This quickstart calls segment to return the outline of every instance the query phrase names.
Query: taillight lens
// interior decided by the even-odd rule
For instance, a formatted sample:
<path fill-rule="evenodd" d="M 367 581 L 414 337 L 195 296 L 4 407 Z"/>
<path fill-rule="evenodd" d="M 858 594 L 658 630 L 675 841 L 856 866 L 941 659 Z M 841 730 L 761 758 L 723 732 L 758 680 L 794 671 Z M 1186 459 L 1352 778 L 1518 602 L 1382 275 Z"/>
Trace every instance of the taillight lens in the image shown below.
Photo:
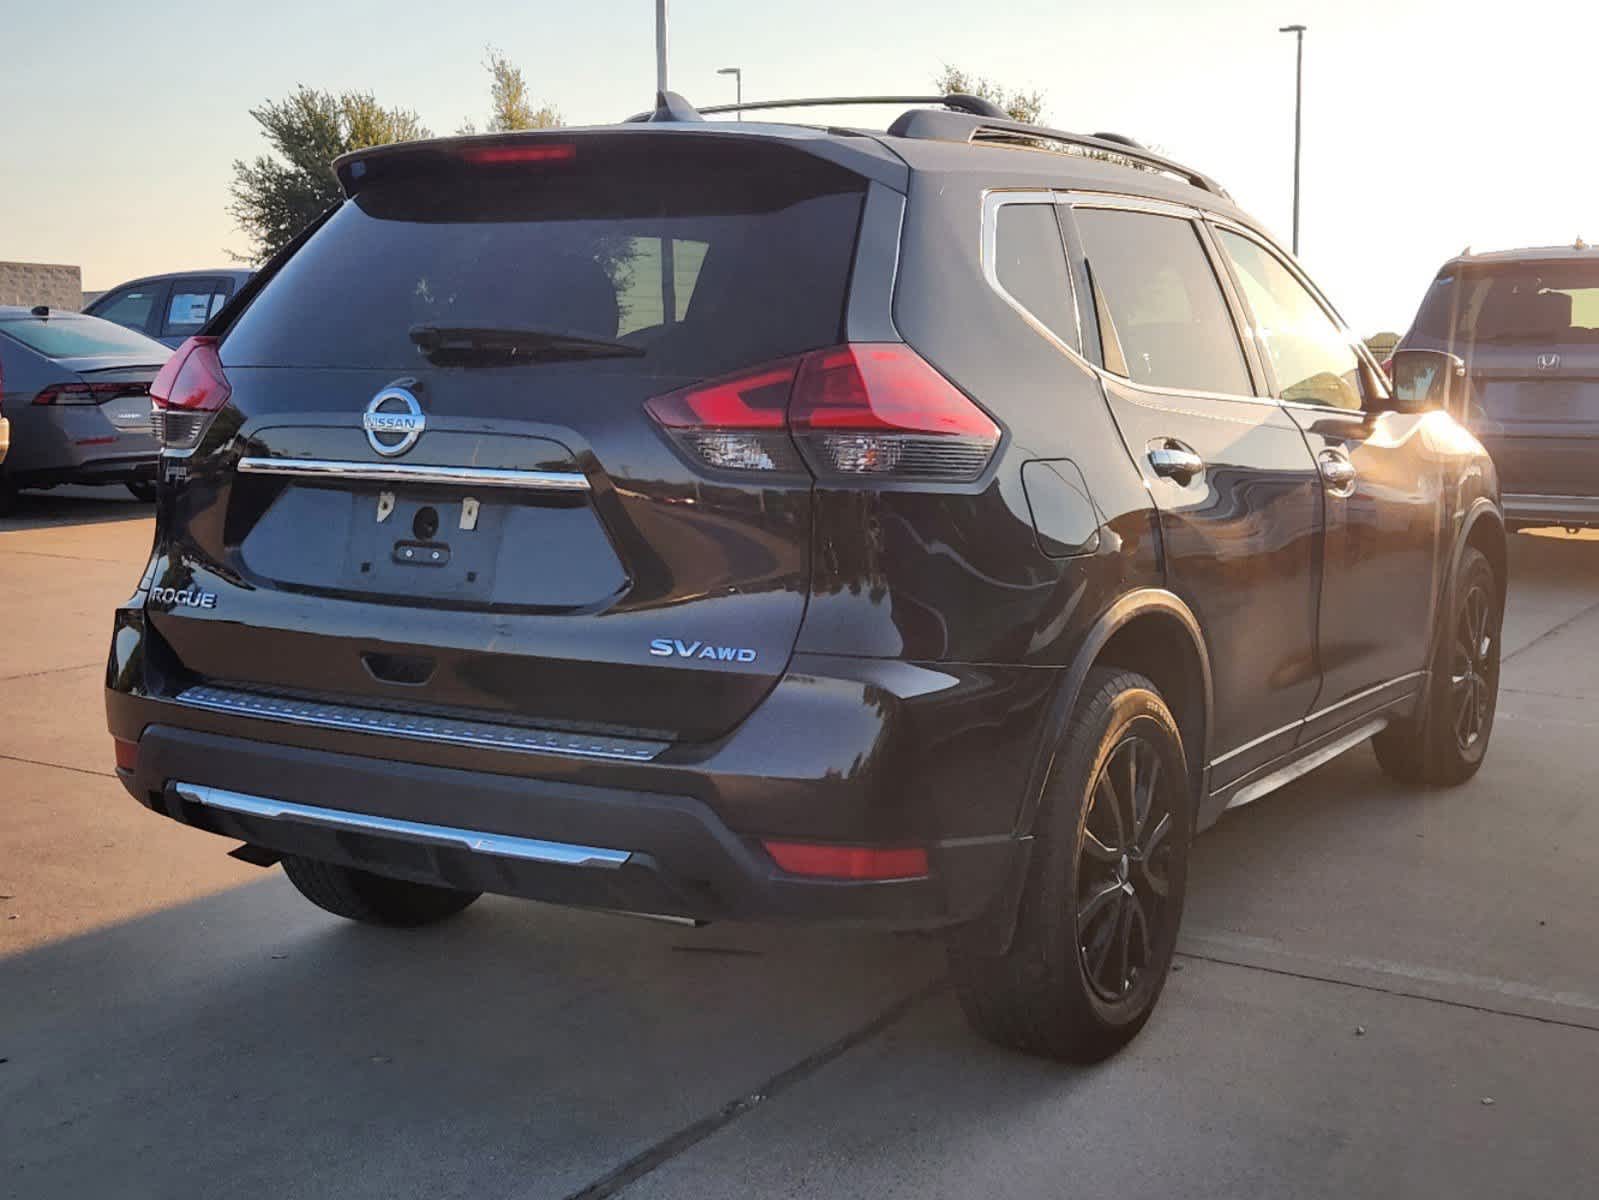
<path fill-rule="evenodd" d="M 154 416 L 154 430 L 164 450 L 187 450 L 195 447 L 214 416 L 227 402 L 231 393 L 217 349 L 219 339 L 213 336 L 194 336 L 186 340 L 166 363 L 150 387 Z"/>
<path fill-rule="evenodd" d="M 802 460 L 818 478 L 866 478 L 965 482 L 981 476 L 1000 440 L 1000 430 L 993 420 L 909 347 L 899 344 L 860 344 L 835 347 L 764 365 L 648 400 L 650 415 L 697 459 L 723 470 L 798 471 Z"/>
<path fill-rule="evenodd" d="M 869 476 L 968 482 L 983 473 L 1000 439 L 1000 429 L 986 414 L 908 346 L 896 344 L 846 345 L 805 356 L 798 375 L 789 412 L 791 429 L 810 466 L 821 475 Z"/>
<path fill-rule="evenodd" d="M 34 395 L 33 405 L 78 405 L 101 404 L 121 396 L 146 394 L 148 385 L 133 382 L 97 383 L 75 382 L 49 385 Z"/>
<path fill-rule="evenodd" d="M 694 456 L 717 469 L 800 472 L 803 468 L 787 430 L 787 410 L 800 358 L 790 358 L 653 398 L 645 403 L 650 415 Z"/>

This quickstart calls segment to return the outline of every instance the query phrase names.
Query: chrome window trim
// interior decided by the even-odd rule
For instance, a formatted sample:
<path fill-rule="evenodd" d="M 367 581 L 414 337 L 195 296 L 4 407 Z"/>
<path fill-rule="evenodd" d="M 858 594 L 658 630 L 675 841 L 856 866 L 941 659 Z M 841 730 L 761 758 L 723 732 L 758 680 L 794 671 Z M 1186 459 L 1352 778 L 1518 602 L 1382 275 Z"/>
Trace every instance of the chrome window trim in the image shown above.
<path fill-rule="evenodd" d="M 1207 217 L 1205 210 L 1181 204 L 1112 193 L 1073 191 L 1055 192 L 1059 203 L 1071 209 L 1081 208 L 1139 212 L 1194 221 Z M 1109 371 L 1076 352 L 1070 352 L 1074 360 L 1103 380 L 1155 396 L 1179 398 L 1192 398 L 1256 404 L 1276 409 L 1281 407 L 1281 402 L 1269 395 L 1219 393 L 1194 389 L 1182 389 L 1142 383 Z M 1217 279 L 1230 320 L 1236 324 L 1238 315 L 1229 303 L 1223 282 Z M 1247 347 L 1243 345 L 1244 333 L 1239 330 L 1240 352 L 1244 358 L 1247 374 L 1253 376 Z M 1073 293 L 1079 327 L 1084 319 L 1073 279 Z M 1207 251 L 1206 258 L 1214 273 L 1216 267 Z M 1247 335 L 1253 339 L 1252 328 Z"/>
<path fill-rule="evenodd" d="M 1017 298 L 1004 288 L 997 275 L 997 226 L 999 210 L 1010 205 L 1048 205 L 1054 217 L 1058 192 L 1047 189 L 986 189 L 982 194 L 980 238 L 980 263 L 983 276 L 989 287 L 1022 317 L 1031 328 L 1056 348 L 1081 361 L 1086 361 L 1073 347 L 1035 315 Z M 1061 260 L 1067 276 L 1071 311 L 1079 347 L 1082 343 L 1081 315 L 1065 240 L 1061 238 Z"/>
<path fill-rule="evenodd" d="M 172 784 L 177 795 L 188 802 L 248 817 L 383 835 L 453 850 L 547 864 L 616 869 L 630 861 L 630 851 L 542 840 L 448 826 L 437 825 L 297 803 L 179 781 Z"/>
<path fill-rule="evenodd" d="M 279 475 L 323 480 L 356 479 L 377 482 L 451 484 L 465 486 L 511 487 L 543 491 L 589 491 L 591 486 L 583 473 L 473 467 L 455 467 L 310 459 L 257 457 L 247 456 L 239 459 L 237 469 L 242 473 Z"/>

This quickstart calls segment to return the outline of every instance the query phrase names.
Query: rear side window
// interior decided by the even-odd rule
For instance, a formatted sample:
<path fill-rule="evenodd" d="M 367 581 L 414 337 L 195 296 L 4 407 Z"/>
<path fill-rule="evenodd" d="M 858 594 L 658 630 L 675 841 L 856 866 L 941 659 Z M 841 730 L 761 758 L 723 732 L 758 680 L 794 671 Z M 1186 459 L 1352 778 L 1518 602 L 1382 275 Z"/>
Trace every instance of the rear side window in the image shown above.
<path fill-rule="evenodd" d="M 124 290 L 113 294 L 97 304 L 93 315 L 131 329 L 141 331 L 148 330 L 152 313 L 167 289 L 165 284 L 152 284 Z"/>
<path fill-rule="evenodd" d="M 228 365 L 416 367 L 421 361 L 408 333 L 414 325 L 529 330 L 620 340 L 645 351 L 641 357 L 605 359 L 592 369 L 703 377 L 839 342 L 865 184 L 858 176 L 782 147 L 697 145 L 675 137 L 671 155 L 662 155 L 653 138 L 580 141 L 571 163 L 434 169 L 375 179 L 346 204 L 284 265 L 232 327 L 222 351 Z"/>
<path fill-rule="evenodd" d="M 1226 230 L 1218 230 L 1218 237 L 1233 266 L 1253 318 L 1257 335 L 1271 363 L 1280 395 L 1283 400 L 1357 410 L 1362 407 L 1360 359 L 1348 339 L 1315 298 L 1276 256 L 1253 240 Z"/>
<path fill-rule="evenodd" d="M 229 293 L 224 281 L 217 279 L 187 279 L 174 281 L 162 330 L 162 336 L 186 337 L 195 334 L 225 302 Z"/>
<path fill-rule="evenodd" d="M 101 319 L 77 316 L 56 316 L 48 318 L 0 319 L 0 332 L 49 358 L 71 358 L 84 356 L 146 354 L 150 363 L 160 364 L 172 353 L 169 348 L 137 332 Z"/>
<path fill-rule="evenodd" d="M 1063 341 L 1074 344 L 1076 339 L 1071 336 L 1071 289 L 1063 243 L 1053 203 L 1015 203 L 999 206 L 995 220 L 995 273 L 1001 288 L 1013 301 Z"/>
<path fill-rule="evenodd" d="M 1213 269 L 1192 223 L 1183 218 L 1116 210 L 1078 209 L 1075 214 L 1094 291 L 1094 304 L 1100 323 L 1106 369 L 1142 384 L 1184 390 L 1248 396 L 1253 392 L 1238 334 Z"/>

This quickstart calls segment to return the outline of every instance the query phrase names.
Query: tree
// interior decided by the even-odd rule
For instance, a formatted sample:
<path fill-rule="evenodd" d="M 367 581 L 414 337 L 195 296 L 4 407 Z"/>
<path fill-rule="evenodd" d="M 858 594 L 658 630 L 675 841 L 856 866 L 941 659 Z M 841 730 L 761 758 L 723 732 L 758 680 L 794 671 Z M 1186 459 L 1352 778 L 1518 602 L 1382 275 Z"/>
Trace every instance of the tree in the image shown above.
<path fill-rule="evenodd" d="M 1041 124 L 1044 97 L 1037 91 L 1008 91 L 1000 85 L 984 77 L 974 76 L 951 64 L 945 63 L 935 82 L 935 88 L 943 94 L 960 93 L 974 95 L 994 103 L 1007 112 L 1011 119 L 1028 124 Z"/>
<path fill-rule="evenodd" d="M 521 70 L 510 62 L 502 52 L 491 46 L 486 49 L 487 57 L 483 65 L 491 76 L 491 112 L 484 132 L 492 133 L 560 127 L 563 122 L 558 110 L 547 104 L 535 108 Z M 479 132 L 474 123 L 468 120 L 459 132 L 469 135 Z"/>
<path fill-rule="evenodd" d="M 235 160 L 229 212 L 254 243 L 248 254 L 235 257 L 258 263 L 271 256 L 341 195 L 332 167 L 333 159 L 351 150 L 432 136 L 413 111 L 380 106 L 370 92 L 349 91 L 337 94 L 301 86 L 283 101 L 265 103 L 249 112 L 265 134 L 273 153 L 257 156 L 252 163 Z"/>

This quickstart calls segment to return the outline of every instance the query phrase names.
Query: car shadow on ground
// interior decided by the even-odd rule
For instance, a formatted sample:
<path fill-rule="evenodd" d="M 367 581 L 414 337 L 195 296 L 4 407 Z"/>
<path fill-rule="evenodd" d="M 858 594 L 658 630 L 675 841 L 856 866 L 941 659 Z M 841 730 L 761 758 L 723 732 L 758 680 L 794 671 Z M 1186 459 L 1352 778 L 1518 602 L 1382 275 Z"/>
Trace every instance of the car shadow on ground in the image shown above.
<path fill-rule="evenodd" d="M 8 511 L 0 514 L 0 531 L 95 524 L 148 518 L 155 509 L 152 503 L 137 500 L 122 486 L 102 487 L 75 486 L 39 491 L 22 491 L 16 494 Z"/>

